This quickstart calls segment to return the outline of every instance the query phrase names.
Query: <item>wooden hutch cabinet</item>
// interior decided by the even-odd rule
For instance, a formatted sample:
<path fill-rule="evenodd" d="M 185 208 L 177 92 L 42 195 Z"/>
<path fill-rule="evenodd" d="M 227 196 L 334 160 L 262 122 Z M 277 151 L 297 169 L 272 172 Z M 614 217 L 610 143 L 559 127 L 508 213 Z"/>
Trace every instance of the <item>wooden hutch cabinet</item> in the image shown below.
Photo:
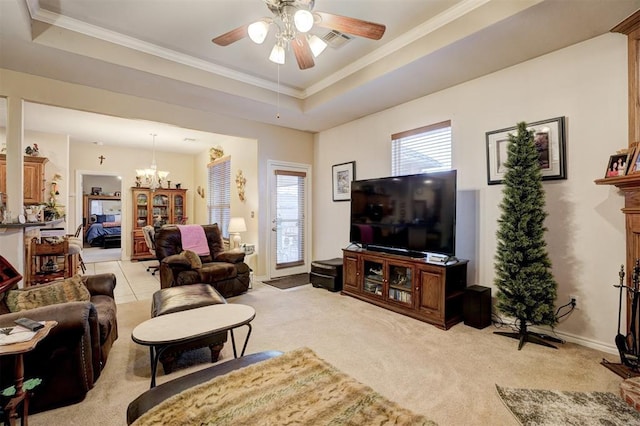
<path fill-rule="evenodd" d="M 432 324 L 443 329 L 449 328 L 462 320 L 462 309 L 463 297 L 467 282 L 467 260 L 462 260 L 450 265 L 440 265 L 428 263 L 424 260 L 402 256 L 364 250 L 355 250 L 345 249 L 343 253 L 343 293 L 391 310 Z"/>
<path fill-rule="evenodd" d="M 135 260 L 148 259 L 152 258 L 145 241 L 142 228 L 147 225 L 151 225 L 155 226 L 167 224 L 184 224 L 187 219 L 186 202 L 186 189 L 157 189 L 153 191 L 148 188 L 143 188 L 133 187 L 132 192 L 133 224 L 132 239 L 133 250 L 131 258 Z"/>
<path fill-rule="evenodd" d="M 45 169 L 45 165 L 48 160 L 46 157 L 32 156 L 25 156 L 23 162 L 24 179 L 23 184 L 23 201 L 25 205 L 43 204 L 45 201 L 44 197 Z M 7 162 L 5 154 L 0 154 L 0 193 L 6 194 L 7 181 L 6 164 Z"/>

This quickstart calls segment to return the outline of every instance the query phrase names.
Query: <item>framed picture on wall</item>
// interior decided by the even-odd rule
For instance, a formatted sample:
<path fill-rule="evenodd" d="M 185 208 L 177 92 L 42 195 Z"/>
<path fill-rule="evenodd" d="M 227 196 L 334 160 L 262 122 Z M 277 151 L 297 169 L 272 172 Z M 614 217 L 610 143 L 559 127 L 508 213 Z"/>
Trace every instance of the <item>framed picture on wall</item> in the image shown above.
<path fill-rule="evenodd" d="M 539 162 L 542 173 L 542 180 L 566 179 L 565 150 L 565 116 L 551 119 L 529 123 L 527 129 L 534 131 L 534 141 L 539 154 Z M 518 128 L 514 126 L 509 128 L 487 132 L 486 137 L 487 165 L 488 185 L 501 184 L 506 172 L 506 163 L 508 154 L 509 134 L 515 134 Z"/>
<path fill-rule="evenodd" d="M 349 201 L 351 198 L 351 183 L 355 178 L 355 161 L 338 164 L 332 166 L 332 183 L 333 201 Z"/>

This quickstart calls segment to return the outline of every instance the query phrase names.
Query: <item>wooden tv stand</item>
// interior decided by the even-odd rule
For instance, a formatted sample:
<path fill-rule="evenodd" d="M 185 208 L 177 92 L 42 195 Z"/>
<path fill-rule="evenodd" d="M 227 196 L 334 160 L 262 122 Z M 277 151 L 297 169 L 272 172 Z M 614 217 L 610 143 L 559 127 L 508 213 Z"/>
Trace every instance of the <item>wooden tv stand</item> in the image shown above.
<path fill-rule="evenodd" d="M 343 249 L 343 275 L 344 279 L 342 293 L 434 325 L 445 330 L 462 321 L 463 297 L 467 282 L 467 260 L 460 260 L 453 264 L 443 265 L 426 262 L 424 258 L 413 258 L 399 255 L 356 249 Z"/>

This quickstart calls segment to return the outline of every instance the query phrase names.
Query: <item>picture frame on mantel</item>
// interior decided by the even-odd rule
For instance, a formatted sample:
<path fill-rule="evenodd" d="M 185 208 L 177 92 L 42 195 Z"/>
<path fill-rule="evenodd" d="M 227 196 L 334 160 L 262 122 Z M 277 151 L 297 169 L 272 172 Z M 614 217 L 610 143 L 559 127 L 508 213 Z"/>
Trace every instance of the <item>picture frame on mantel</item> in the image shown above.
<path fill-rule="evenodd" d="M 542 180 L 553 180 L 566 179 L 565 142 L 565 117 L 557 117 L 551 119 L 528 123 L 526 127 L 534 132 L 534 139 L 540 155 L 539 161 L 542 173 Z M 517 131 L 517 126 L 509 128 L 486 132 L 487 168 L 488 185 L 502 184 L 506 171 L 505 165 L 508 153 L 509 134 Z"/>
<path fill-rule="evenodd" d="M 351 197 L 351 182 L 355 180 L 355 161 L 338 164 L 332 166 L 332 185 L 333 201 L 350 201 Z"/>
<path fill-rule="evenodd" d="M 611 155 L 608 162 L 604 177 L 607 178 L 622 176 L 626 175 L 626 171 L 628 167 L 629 157 L 629 153 L 623 153 L 619 154 Z"/>

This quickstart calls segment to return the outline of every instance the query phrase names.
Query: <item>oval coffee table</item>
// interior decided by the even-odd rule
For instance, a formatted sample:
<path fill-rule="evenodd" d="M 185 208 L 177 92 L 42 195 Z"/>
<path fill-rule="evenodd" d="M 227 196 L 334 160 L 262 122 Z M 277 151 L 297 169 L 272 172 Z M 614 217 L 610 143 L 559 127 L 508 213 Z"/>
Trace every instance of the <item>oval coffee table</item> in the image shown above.
<path fill-rule="evenodd" d="M 249 330 L 242 348 L 241 356 L 243 356 L 252 330 L 251 322 L 255 316 L 255 311 L 253 307 L 240 304 L 217 304 L 163 315 L 149 319 L 135 327 L 132 333 L 132 340 L 136 343 L 150 347 L 151 377 L 150 389 L 156 386 L 156 380 L 157 364 L 162 353 L 170 346 L 185 343 L 228 330 L 231 334 L 234 358 L 238 358 L 233 330 L 246 324 Z"/>

